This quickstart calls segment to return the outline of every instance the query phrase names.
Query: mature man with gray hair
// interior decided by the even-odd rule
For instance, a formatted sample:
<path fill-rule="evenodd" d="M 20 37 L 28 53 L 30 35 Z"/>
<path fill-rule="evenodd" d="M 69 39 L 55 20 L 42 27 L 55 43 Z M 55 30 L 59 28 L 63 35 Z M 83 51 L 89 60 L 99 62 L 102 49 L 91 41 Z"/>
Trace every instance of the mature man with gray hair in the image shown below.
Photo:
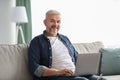
<path fill-rule="evenodd" d="M 29 59 L 29 68 L 34 77 L 34 80 L 94 80 L 98 79 L 96 77 L 92 78 L 93 77 L 92 75 L 84 77 L 78 76 L 74 76 L 75 70 L 75 66 L 77 58 L 77 52 L 70 41 L 67 37 L 68 36 L 63 35 L 58 33 L 60 29 L 61 18 L 61 14 L 57 11 L 55 10 L 51 10 L 47 11 L 44 22 L 43 20 L 46 30 L 43 31 L 43 34 L 41 34 L 32 39 L 29 48 L 28 61 Z M 101 78 L 100 80 L 102 80 Z"/>

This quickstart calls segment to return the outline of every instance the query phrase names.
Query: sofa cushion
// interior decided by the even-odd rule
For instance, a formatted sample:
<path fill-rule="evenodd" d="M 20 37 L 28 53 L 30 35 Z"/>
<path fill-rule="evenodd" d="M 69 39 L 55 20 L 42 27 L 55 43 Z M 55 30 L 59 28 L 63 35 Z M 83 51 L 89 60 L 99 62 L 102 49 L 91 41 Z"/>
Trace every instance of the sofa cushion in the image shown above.
<path fill-rule="evenodd" d="M 28 45 L 22 44 L 16 45 L 18 44 L 14 45 L 2 45 L 1 43 L 0 48 L 0 80 L 32 80 L 32 78 L 28 70 L 28 57 L 27 59 L 28 51 Z"/>
<path fill-rule="evenodd" d="M 102 58 L 101 71 L 103 75 L 113 75 L 118 74 L 116 75 L 120 74 L 120 48 L 103 48 L 102 50 L 101 48 Z"/>

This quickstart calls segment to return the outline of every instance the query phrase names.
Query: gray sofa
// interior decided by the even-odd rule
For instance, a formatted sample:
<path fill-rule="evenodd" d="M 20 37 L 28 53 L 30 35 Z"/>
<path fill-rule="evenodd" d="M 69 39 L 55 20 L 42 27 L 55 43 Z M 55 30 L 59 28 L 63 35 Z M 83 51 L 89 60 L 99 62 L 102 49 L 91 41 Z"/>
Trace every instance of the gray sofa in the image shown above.
<path fill-rule="evenodd" d="M 28 51 L 28 45 L 24 44 L 18 44 L 12 45 L 4 44 L 0 44 L 0 80 L 32 80 L 32 77 L 30 73 L 29 74 L 28 65 L 28 57 L 27 59 Z M 100 53 L 100 49 L 103 48 L 103 44 L 100 42 L 93 42 L 91 43 L 77 43 L 73 44 L 76 50 L 80 53 L 91 53 L 95 52 L 96 53 Z M 120 74 L 115 74 L 117 75 L 106 75 L 102 77 L 104 77 L 108 79 L 109 80 L 120 80 Z"/>
<path fill-rule="evenodd" d="M 75 48 L 78 52 L 78 53 L 82 54 L 87 53 L 91 54 L 92 53 L 101 53 L 102 57 L 101 55 L 101 60 L 100 73 L 104 74 L 103 75 L 103 77 L 104 77 L 108 80 L 120 80 L 120 48 L 116 48 L 118 49 L 115 48 L 111 49 L 113 48 L 108 49 L 110 48 L 104 48 L 104 46 L 102 42 L 94 42 L 90 43 L 77 43 L 73 44 Z M 107 60 L 108 59 L 110 60 Z"/>

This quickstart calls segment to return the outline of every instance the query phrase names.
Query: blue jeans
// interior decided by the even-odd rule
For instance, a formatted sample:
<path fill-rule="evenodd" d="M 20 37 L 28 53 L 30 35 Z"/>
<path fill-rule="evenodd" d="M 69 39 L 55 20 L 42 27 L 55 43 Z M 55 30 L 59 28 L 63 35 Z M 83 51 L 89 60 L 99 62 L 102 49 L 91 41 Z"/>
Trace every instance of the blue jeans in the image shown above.
<path fill-rule="evenodd" d="M 86 76 L 81 76 L 83 77 L 77 76 L 53 76 L 47 77 L 43 77 L 39 80 L 97 80 L 99 76 L 95 75 L 88 75 Z M 98 80 L 107 80 L 105 78 L 101 78 Z"/>
<path fill-rule="evenodd" d="M 90 80 L 84 77 L 74 76 L 51 76 L 49 77 L 44 77 L 40 79 L 43 80 Z"/>
<path fill-rule="evenodd" d="M 97 75 L 86 75 L 88 76 L 83 76 L 90 80 L 108 80 L 104 78 Z"/>

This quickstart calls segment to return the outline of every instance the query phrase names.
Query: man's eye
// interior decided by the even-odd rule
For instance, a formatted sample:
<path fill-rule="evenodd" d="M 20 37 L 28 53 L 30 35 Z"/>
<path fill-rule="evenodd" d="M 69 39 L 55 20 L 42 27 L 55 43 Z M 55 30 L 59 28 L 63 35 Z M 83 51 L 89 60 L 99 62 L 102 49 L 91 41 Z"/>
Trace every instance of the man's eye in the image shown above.
<path fill-rule="evenodd" d="M 60 21 L 57 21 L 57 23 L 60 23 Z"/>
<path fill-rule="evenodd" d="M 53 22 L 55 21 L 51 21 L 49 22 Z"/>

